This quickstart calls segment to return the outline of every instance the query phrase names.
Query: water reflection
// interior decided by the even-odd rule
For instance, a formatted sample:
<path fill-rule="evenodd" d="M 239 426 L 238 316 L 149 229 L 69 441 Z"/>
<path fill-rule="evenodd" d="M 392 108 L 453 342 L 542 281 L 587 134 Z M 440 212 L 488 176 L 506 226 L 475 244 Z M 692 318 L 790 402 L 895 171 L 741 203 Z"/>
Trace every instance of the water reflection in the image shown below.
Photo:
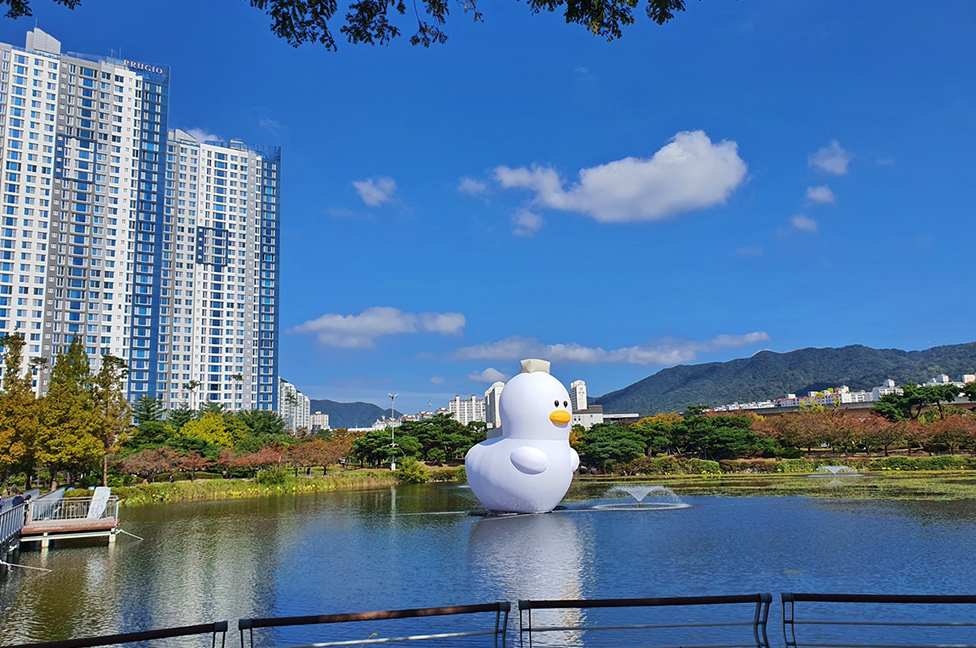
<path fill-rule="evenodd" d="M 584 581 L 587 577 L 586 560 L 587 536 L 578 529 L 575 514 L 548 513 L 544 514 L 479 518 L 471 532 L 469 544 L 473 567 L 477 576 L 493 583 L 501 598 L 513 601 L 520 599 L 575 599 L 583 597 Z M 533 623 L 552 626 L 578 625 L 583 613 L 577 610 L 533 611 Z M 537 637 L 532 643 L 542 645 L 575 645 L 580 634 L 571 632 L 555 632 Z"/>
<path fill-rule="evenodd" d="M 480 506 L 461 489 L 431 485 L 238 501 L 227 501 L 122 509 L 123 528 L 145 538 L 142 542 L 123 536 L 112 549 L 103 542 L 69 542 L 44 553 L 32 548 L 14 556 L 14 562 L 53 569 L 53 573 L 0 571 L 0 644 L 22 643 L 251 617 L 298 615 L 473 603 L 524 598 L 609 598 L 795 591 L 971 594 L 971 583 L 960 575 L 976 543 L 976 502 L 875 501 L 789 497 L 684 497 L 690 508 L 664 511 L 619 511 L 577 510 L 540 515 L 483 519 L 466 514 Z"/>

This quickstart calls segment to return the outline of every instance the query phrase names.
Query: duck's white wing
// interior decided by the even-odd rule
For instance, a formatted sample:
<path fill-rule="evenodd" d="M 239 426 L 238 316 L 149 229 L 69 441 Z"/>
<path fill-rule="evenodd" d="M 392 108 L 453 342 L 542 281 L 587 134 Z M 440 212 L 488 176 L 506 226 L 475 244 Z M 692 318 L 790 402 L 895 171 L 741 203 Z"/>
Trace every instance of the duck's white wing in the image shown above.
<path fill-rule="evenodd" d="M 522 446 L 512 451 L 510 458 L 513 465 L 520 471 L 527 474 L 538 474 L 543 472 L 549 467 L 549 461 L 545 453 L 537 448 L 526 446 Z"/>

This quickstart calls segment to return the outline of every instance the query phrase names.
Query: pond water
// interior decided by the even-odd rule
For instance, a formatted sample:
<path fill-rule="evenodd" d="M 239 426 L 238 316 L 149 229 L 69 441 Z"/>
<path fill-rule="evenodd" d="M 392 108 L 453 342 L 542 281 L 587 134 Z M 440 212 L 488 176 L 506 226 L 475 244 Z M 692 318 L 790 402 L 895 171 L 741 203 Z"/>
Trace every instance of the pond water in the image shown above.
<path fill-rule="evenodd" d="M 488 602 L 497 600 L 708 595 L 772 592 L 776 601 L 780 592 L 972 594 L 971 563 L 976 543 L 976 501 L 891 501 L 777 497 L 681 497 L 687 508 L 627 510 L 593 508 L 609 500 L 582 501 L 553 514 L 485 519 L 467 514 L 479 506 L 468 490 L 460 487 L 425 485 L 387 489 L 259 499 L 122 508 L 121 527 L 145 539 L 141 541 L 122 535 L 114 546 L 91 542 L 62 543 L 50 551 L 22 550 L 13 561 L 54 570 L 50 573 L 18 570 L 0 576 L 0 645 L 229 620 L 234 631 L 237 618 L 300 615 Z"/>

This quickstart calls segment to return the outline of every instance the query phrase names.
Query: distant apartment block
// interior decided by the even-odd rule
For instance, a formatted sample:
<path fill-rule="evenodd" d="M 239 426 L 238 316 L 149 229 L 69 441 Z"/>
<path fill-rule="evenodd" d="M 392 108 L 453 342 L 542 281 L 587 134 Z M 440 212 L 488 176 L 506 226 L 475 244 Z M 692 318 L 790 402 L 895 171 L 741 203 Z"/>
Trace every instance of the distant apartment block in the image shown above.
<path fill-rule="evenodd" d="M 484 394 L 485 414 L 485 421 L 489 429 L 497 428 L 501 426 L 501 422 L 499 406 L 500 398 L 504 386 L 504 382 L 494 382 Z"/>
<path fill-rule="evenodd" d="M 709 410 L 719 412 L 759 410 L 774 411 L 778 408 L 787 411 L 813 405 L 821 405 L 827 407 L 857 406 L 857 404 L 873 403 L 880 400 L 885 394 L 901 393 L 901 389 L 896 386 L 895 381 L 887 378 L 882 385 L 875 387 L 870 391 L 861 390 L 853 393 L 846 385 L 817 392 L 810 391 L 805 397 L 794 394 L 787 394 L 784 398 L 755 402 L 726 404 Z M 924 385 L 944 385 L 951 384 L 963 388 L 967 383 L 976 382 L 976 375 L 964 374 L 959 381 L 951 381 L 948 375 L 942 374 L 927 381 Z"/>
<path fill-rule="evenodd" d="M 570 398 L 573 410 L 586 410 L 588 405 L 587 402 L 587 395 L 585 382 L 582 380 L 578 380 L 570 383 Z"/>
<path fill-rule="evenodd" d="M 125 359 L 129 369 L 124 391 L 130 401 L 146 395 L 161 398 L 167 406 L 215 401 L 230 409 L 278 409 L 280 149 L 249 146 L 241 142 L 201 142 L 169 126 L 170 67 L 138 60 L 61 53 L 61 42 L 37 28 L 28 33 L 24 49 L 0 42 L 0 152 L 4 175 L 0 211 L 0 335 L 18 332 L 26 338 L 25 358 L 47 358 L 47 367 L 34 373 L 35 390 L 43 395 L 54 359 L 75 339 L 81 339 L 95 372 L 104 353 Z"/>
<path fill-rule="evenodd" d="M 329 415 L 320 412 L 316 412 L 310 416 L 310 432 L 314 433 L 319 431 L 330 430 Z"/>
<path fill-rule="evenodd" d="M 485 422 L 485 401 L 473 395 L 468 399 L 462 400 L 458 394 L 454 399 L 449 402 L 448 409 L 455 419 L 463 425 L 476 421 Z"/>
<path fill-rule="evenodd" d="M 309 431 L 311 423 L 310 418 L 310 399 L 289 382 L 283 379 L 279 379 L 279 413 L 284 421 L 286 431 L 293 434 L 303 431 Z"/>

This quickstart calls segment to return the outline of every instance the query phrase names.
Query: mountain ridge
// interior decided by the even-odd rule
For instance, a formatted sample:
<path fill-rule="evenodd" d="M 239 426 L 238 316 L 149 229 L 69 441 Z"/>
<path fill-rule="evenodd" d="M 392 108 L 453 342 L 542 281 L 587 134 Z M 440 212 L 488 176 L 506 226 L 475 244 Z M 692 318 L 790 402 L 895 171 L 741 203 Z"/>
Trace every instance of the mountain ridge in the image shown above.
<path fill-rule="evenodd" d="M 712 407 L 735 402 L 751 402 L 780 398 L 789 393 L 801 394 L 846 385 L 853 390 L 869 390 L 891 377 L 897 384 L 925 382 L 938 374 L 946 373 L 954 380 L 964 373 L 976 373 L 976 342 L 940 346 L 918 351 L 905 351 L 897 349 L 875 349 L 861 345 L 817 348 L 810 347 L 785 353 L 763 350 L 750 357 L 728 361 L 670 367 L 630 385 L 591 400 L 609 413 L 637 412 L 643 415 L 672 411 L 683 411 L 688 405 L 705 404 Z"/>
<path fill-rule="evenodd" d="M 329 415 L 329 425 L 331 429 L 369 427 L 377 420 L 390 415 L 390 408 L 384 409 L 372 403 L 360 402 L 345 403 L 324 399 L 310 399 L 310 413 L 320 412 Z M 396 412 L 397 417 L 401 414 Z"/>

